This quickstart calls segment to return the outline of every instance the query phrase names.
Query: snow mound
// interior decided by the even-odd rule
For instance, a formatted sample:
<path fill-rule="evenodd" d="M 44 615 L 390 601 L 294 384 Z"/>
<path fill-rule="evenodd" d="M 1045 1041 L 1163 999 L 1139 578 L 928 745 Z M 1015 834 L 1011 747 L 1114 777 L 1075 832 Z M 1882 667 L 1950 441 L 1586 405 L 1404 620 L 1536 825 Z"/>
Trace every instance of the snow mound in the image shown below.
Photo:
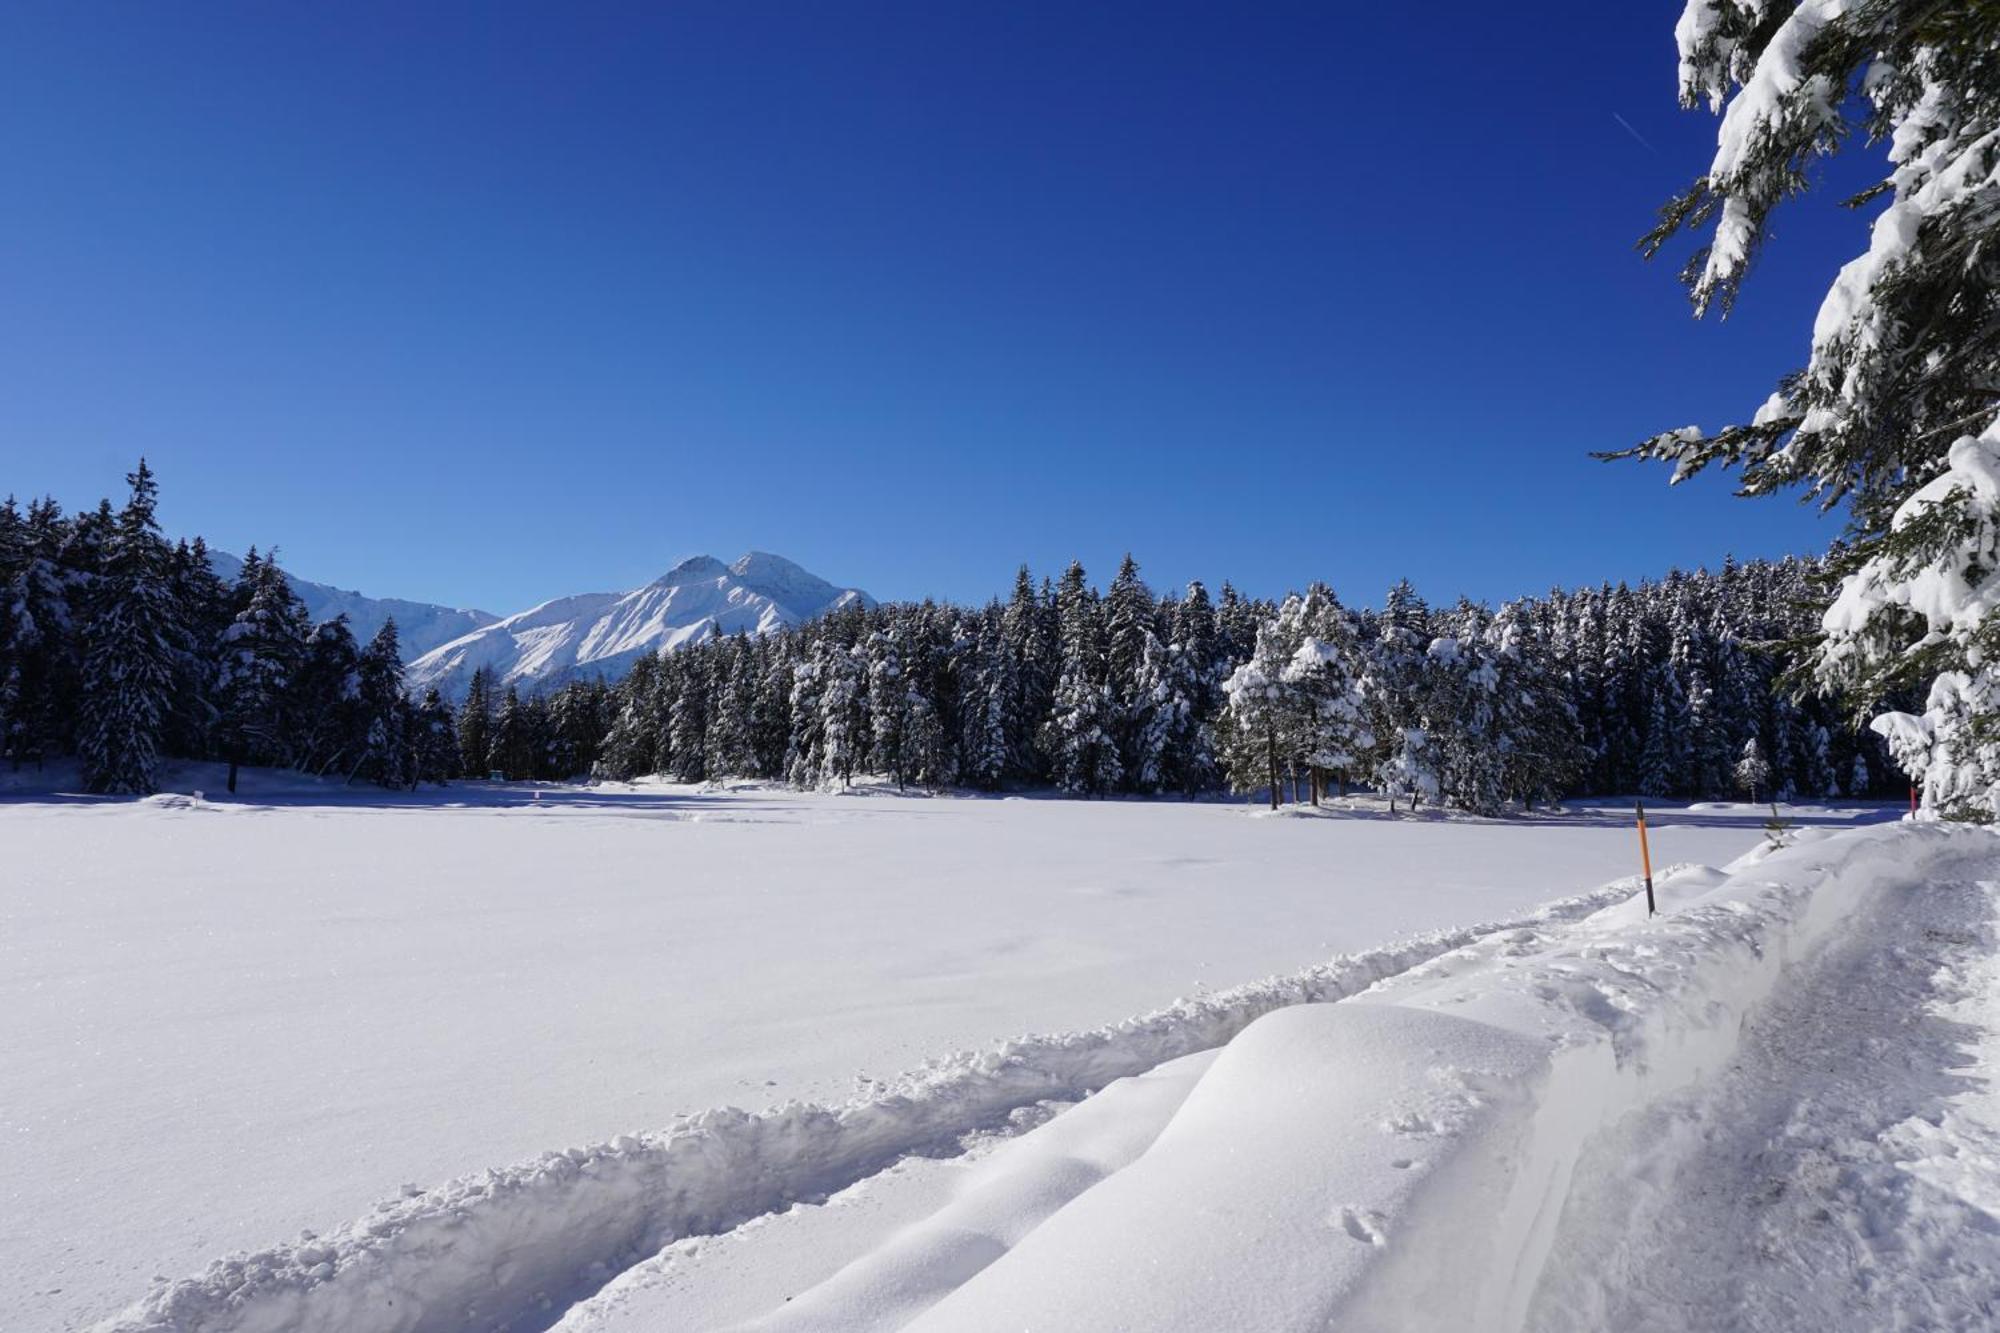
<path fill-rule="evenodd" d="M 423 1333 L 470 1328 L 537 1328 L 680 1236 L 720 1233 L 755 1217 L 837 1191 L 912 1153 L 948 1149 L 969 1132 L 1001 1125 L 1015 1110 L 1051 1100 L 1072 1101 L 1165 1062 L 1221 1046 L 1265 1014 L 1291 1006 L 1337 1000 L 1483 939 L 1582 918 L 1633 895 L 1637 884 L 1628 878 L 1507 921 L 1431 933 L 1246 986 L 1189 998 L 1152 1013 L 1094 1030 L 1026 1037 L 933 1062 L 870 1097 L 836 1107 L 794 1102 L 756 1114 L 731 1107 L 705 1112 L 669 1129 L 568 1150 L 380 1203 L 373 1213 L 323 1238 L 315 1236 L 217 1260 L 199 1275 L 165 1284 L 98 1327 L 99 1333 L 259 1333 L 280 1328 L 298 1333 Z"/>
<path fill-rule="evenodd" d="M 1519 1329 L 1525 1319 L 1580 1158 L 1593 1137 L 1649 1103 L 1713 1077 L 1736 1055 L 1741 1030 L 1795 964 L 1869 914 L 1857 910 L 1887 886 L 1923 880 L 1958 862 L 1991 869 L 1998 843 L 1984 830 L 1928 825 L 1852 832 L 1738 861 L 1731 872 L 1678 875 L 1662 885 L 1663 915 L 1649 920 L 1641 903 L 1624 901 L 1548 939 L 1533 931 L 1499 932 L 1414 966 L 1347 1003 L 1293 1007 L 1259 1018 L 1223 1049 L 1145 1150 L 995 1254 L 912 1323 L 917 1329 L 1142 1328 Z M 896 1240 L 909 1253 L 921 1252 L 923 1224 Z"/>

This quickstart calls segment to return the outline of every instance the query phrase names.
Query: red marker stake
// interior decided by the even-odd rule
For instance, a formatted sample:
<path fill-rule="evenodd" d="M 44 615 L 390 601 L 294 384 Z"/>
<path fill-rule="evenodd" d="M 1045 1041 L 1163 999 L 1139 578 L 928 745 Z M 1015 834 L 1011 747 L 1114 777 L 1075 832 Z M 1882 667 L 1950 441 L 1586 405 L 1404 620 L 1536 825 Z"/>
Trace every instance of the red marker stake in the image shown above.
<path fill-rule="evenodd" d="M 1648 912 L 1649 917 L 1656 913 L 1656 906 L 1648 840 L 1647 827 L 1642 803 L 1635 800 L 1635 812 L 1642 857 Z"/>

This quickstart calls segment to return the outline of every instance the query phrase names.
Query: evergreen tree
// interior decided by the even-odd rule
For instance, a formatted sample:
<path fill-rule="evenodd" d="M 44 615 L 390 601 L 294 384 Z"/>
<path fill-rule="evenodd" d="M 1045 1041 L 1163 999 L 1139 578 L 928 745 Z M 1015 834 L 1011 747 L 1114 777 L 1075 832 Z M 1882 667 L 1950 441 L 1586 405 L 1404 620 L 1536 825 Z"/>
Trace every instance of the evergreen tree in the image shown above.
<path fill-rule="evenodd" d="M 460 752 L 456 732 L 456 720 L 451 706 L 443 700 L 437 687 L 428 687 L 416 707 L 412 727 L 412 743 L 415 766 L 415 781 L 442 785 L 459 772 Z"/>
<path fill-rule="evenodd" d="M 145 794 L 154 790 L 161 747 L 172 706 L 176 671 L 188 650 L 176 612 L 170 580 L 169 554 L 156 522 L 157 486 L 144 459 L 127 479 L 132 492 L 107 537 L 103 565 L 90 597 L 91 615 L 85 631 L 78 746 L 86 788 L 95 792 Z"/>
<path fill-rule="evenodd" d="M 388 618 L 359 654 L 357 666 L 357 700 L 362 736 L 348 777 L 363 776 L 385 787 L 413 787 L 417 784 L 419 767 L 413 735 L 415 722 L 403 690 L 403 671 L 398 634 L 393 618 Z"/>
<path fill-rule="evenodd" d="M 1736 782 L 1747 791 L 1751 802 L 1756 804 L 1758 791 L 1768 782 L 1771 770 L 1755 737 L 1746 742 L 1734 771 Z"/>
<path fill-rule="evenodd" d="M 1115 734 L 1119 712 L 1106 679 L 1107 666 L 1104 628 L 1099 599 L 1086 585 L 1082 565 L 1072 561 L 1057 590 L 1061 667 L 1048 718 L 1042 729 L 1042 749 L 1050 761 L 1054 783 L 1064 791 L 1100 795 L 1112 790 L 1123 777 Z"/>
<path fill-rule="evenodd" d="M 1860 198 L 1889 200 L 1870 228 L 1867 252 L 1840 270 L 1816 318 L 1805 367 L 1786 377 L 1750 420 L 1708 435 L 1692 426 L 1657 436 L 1630 453 L 1673 461 L 1677 480 L 1715 462 L 1738 468 L 1747 495 L 1800 487 L 1827 506 L 1846 503 L 1852 537 L 1813 666 L 1815 684 L 1871 711 L 1892 696 L 1926 697 L 1921 714 L 1894 708 L 1877 718 L 1935 812 L 1990 820 L 2000 808 L 2000 676 L 1994 675 L 2000 620 L 1986 614 L 2000 536 L 2000 417 L 2000 270 L 1991 261 L 1994 134 L 2000 131 L 1999 31 L 1991 5 L 1690 0 L 1678 28 L 1682 103 L 1706 101 L 1724 117 L 1716 153 L 1704 175 L 1666 207 L 1646 246 L 1653 254 L 1682 232 L 1710 232 L 1683 272 L 1697 314 L 1733 303 L 1779 202 L 1808 188 L 1810 164 L 1856 137 L 1888 145 L 1889 174 Z"/>
<path fill-rule="evenodd" d="M 469 680 L 466 696 L 459 707 L 457 718 L 461 771 L 469 777 L 484 778 L 494 768 L 492 728 L 492 672 L 484 666 L 475 669 Z"/>
<path fill-rule="evenodd" d="M 537 765 L 530 720 L 515 686 L 510 684 L 507 688 L 493 725 L 490 760 L 509 781 L 521 781 L 535 777 Z"/>
<path fill-rule="evenodd" d="M 288 748 L 296 767 L 313 774 L 351 773 L 365 744 L 367 725 L 360 689 L 360 647 L 355 641 L 344 613 L 314 626 L 308 635 L 294 680 Z"/>
<path fill-rule="evenodd" d="M 294 685 L 304 652 L 305 611 L 274 559 L 263 560 L 253 547 L 246 557 L 231 599 L 235 611 L 218 644 L 216 688 L 220 706 L 219 731 L 229 764 L 228 789 L 235 792 L 241 763 L 277 764 L 291 761 Z"/>

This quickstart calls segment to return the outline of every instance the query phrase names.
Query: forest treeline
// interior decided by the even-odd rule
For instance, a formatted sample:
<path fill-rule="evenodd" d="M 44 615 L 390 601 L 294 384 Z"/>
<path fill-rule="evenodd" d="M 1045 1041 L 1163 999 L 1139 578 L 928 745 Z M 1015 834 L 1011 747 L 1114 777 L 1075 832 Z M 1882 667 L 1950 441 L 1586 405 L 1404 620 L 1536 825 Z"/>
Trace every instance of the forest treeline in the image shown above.
<path fill-rule="evenodd" d="M 157 482 L 141 462 L 125 504 L 67 515 L 50 500 L 0 506 L 0 753 L 16 767 L 74 754 L 92 791 L 150 792 L 164 757 L 282 766 L 398 787 L 495 772 L 516 778 L 753 778 L 816 788 L 874 774 L 910 787 L 1049 788 L 1087 795 L 1240 792 L 1307 800 L 1350 783 L 1484 813 L 1591 791 L 1718 799 L 1737 793 L 1739 770 L 1759 772 L 1781 797 L 1888 795 L 1899 783 L 1878 738 L 1854 728 L 1844 703 L 1778 687 L 1816 625 L 1818 561 L 1788 559 L 1519 599 L 1496 609 L 1468 601 L 1432 608 L 1405 581 L 1376 609 L 1346 606 L 1322 583 L 1275 603 L 1201 585 L 1156 597 L 1129 556 L 1101 593 L 1078 564 L 1039 584 L 1024 566 L 1009 596 L 974 608 L 927 602 L 846 608 L 803 626 L 761 637 L 721 636 L 637 662 L 623 681 L 577 680 L 531 694 L 476 672 L 464 701 L 406 694 L 393 623 L 358 644 L 341 618 L 312 624 L 275 559 L 252 551 L 233 585 L 216 578 L 201 541 L 168 544 L 157 527 Z"/>

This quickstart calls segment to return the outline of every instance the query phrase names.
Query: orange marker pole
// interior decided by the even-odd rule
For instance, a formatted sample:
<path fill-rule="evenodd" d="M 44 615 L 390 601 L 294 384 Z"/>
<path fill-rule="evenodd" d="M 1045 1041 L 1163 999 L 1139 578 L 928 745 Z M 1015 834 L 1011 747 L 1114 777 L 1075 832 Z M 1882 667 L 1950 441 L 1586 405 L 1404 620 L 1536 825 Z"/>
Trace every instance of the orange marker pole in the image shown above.
<path fill-rule="evenodd" d="M 1635 800 L 1635 812 L 1641 852 L 1649 918 L 1656 913 L 1656 908 L 1646 821 L 1642 803 Z"/>

